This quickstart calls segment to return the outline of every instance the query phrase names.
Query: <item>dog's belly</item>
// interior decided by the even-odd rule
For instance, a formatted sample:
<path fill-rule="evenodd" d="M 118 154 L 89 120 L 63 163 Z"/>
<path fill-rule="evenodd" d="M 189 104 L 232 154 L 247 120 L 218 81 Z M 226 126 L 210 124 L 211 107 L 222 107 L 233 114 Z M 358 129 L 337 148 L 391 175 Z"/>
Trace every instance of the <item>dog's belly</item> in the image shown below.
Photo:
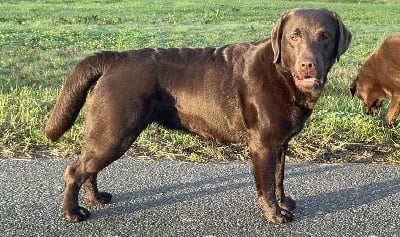
<path fill-rule="evenodd" d="M 184 100 L 180 100 L 178 96 L 176 107 L 178 111 L 178 115 L 184 126 L 191 131 L 209 139 L 215 140 L 222 143 L 230 143 L 243 144 L 247 143 L 248 137 L 242 117 L 242 113 L 238 98 L 230 92 L 225 91 L 215 92 L 217 91 L 211 92 L 212 96 L 208 95 L 209 89 L 197 94 L 184 96 Z"/>
<path fill-rule="evenodd" d="M 194 94 L 188 95 L 184 95 L 184 93 L 179 93 L 172 96 L 175 98 L 172 103 L 165 103 L 165 101 L 159 105 L 154 121 L 167 127 L 172 129 L 185 130 L 199 135 L 207 139 L 216 141 L 222 143 L 247 144 L 248 136 L 242 117 L 241 110 L 235 99 L 227 100 L 223 102 L 218 101 L 218 98 L 207 97 L 207 98 Z"/>
<path fill-rule="evenodd" d="M 241 145 L 245 145 L 248 140 L 248 135 L 244 127 L 239 119 L 234 117 L 229 117 L 228 115 L 213 113 L 211 111 L 207 111 L 212 113 L 206 113 L 206 111 L 197 110 L 198 111 L 189 111 L 185 110 L 185 112 L 178 112 L 178 115 L 183 127 L 190 131 L 203 137 L 210 140 L 214 140 L 221 143 L 232 143 Z M 197 112 L 205 112 L 204 114 L 200 114 Z"/>

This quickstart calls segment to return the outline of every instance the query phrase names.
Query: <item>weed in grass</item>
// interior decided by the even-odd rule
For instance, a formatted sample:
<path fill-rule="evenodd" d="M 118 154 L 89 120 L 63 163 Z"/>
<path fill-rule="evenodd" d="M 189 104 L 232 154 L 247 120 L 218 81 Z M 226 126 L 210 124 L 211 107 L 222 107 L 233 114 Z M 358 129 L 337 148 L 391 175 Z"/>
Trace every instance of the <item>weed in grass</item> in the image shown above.
<path fill-rule="evenodd" d="M 220 9 L 210 9 L 205 11 L 204 11 L 201 17 L 202 21 L 202 23 L 207 24 L 209 24 L 213 22 L 218 22 L 223 21 L 224 17 L 224 15 Z"/>

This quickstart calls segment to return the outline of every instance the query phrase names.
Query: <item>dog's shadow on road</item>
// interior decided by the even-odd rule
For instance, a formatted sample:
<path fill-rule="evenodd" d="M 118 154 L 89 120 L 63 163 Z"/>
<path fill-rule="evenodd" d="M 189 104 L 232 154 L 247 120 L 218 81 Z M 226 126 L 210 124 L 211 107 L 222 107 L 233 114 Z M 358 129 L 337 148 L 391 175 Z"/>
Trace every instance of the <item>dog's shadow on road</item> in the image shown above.
<path fill-rule="evenodd" d="M 127 214 L 170 205 L 201 198 L 240 189 L 250 189 L 255 186 L 250 172 L 244 172 L 224 176 L 214 177 L 207 177 L 196 181 L 179 183 L 131 192 L 120 194 L 115 194 L 112 201 L 113 207 L 107 208 L 106 206 L 101 208 L 98 213 L 93 216 L 94 219 L 117 215 L 125 215 Z"/>
<path fill-rule="evenodd" d="M 98 209 L 93 214 L 93 219 L 98 219 L 105 218 L 109 216 L 115 216 L 144 211 L 154 208 L 158 208 L 183 202 L 187 202 L 181 205 L 191 205 L 187 201 L 209 197 L 213 198 L 216 194 L 227 193 L 228 197 L 230 191 L 239 190 L 248 194 L 248 198 L 252 199 L 256 207 L 256 192 L 255 185 L 251 172 L 243 172 L 217 177 L 205 177 L 199 180 L 190 182 L 172 184 L 158 187 L 120 194 L 115 194 L 111 206 L 105 206 Z M 363 185 L 350 187 L 335 191 L 323 192 L 311 195 L 306 194 L 296 198 L 297 207 L 294 211 L 297 220 L 313 218 L 320 218 L 321 214 L 335 213 L 344 210 L 349 209 L 374 202 L 400 192 L 400 178 L 395 178 L 382 182 L 368 183 Z M 287 182 L 292 182 L 296 179 L 306 179 L 311 175 L 317 175 L 323 177 L 332 171 L 336 172 L 340 172 L 344 165 L 320 166 L 303 170 L 299 169 L 300 165 L 296 164 L 287 167 L 287 178 L 293 179 Z M 236 208 L 248 208 L 248 201 L 246 204 Z M 258 213 L 254 213 L 255 218 L 259 217 Z M 221 203 L 222 209 L 225 204 Z M 290 184 L 294 186 L 297 184 Z"/>
<path fill-rule="evenodd" d="M 354 208 L 368 204 L 373 205 L 372 203 L 400 192 L 400 178 L 396 178 L 382 182 L 371 183 L 355 187 L 345 188 L 341 190 L 329 192 L 320 193 L 302 198 L 297 200 L 300 206 L 297 210 L 299 219 L 303 219 L 314 218 L 318 216 L 330 213 L 333 213 Z M 376 213 L 380 215 L 381 213 Z"/>
<path fill-rule="evenodd" d="M 373 202 L 383 199 L 395 194 L 400 193 L 400 177 L 391 178 L 381 182 L 372 182 L 374 173 L 370 173 L 372 179 L 362 179 L 358 178 L 358 184 L 353 184 L 354 180 L 350 177 L 337 175 L 334 175 L 344 173 L 355 176 L 364 175 L 360 177 L 365 177 L 364 173 L 374 171 L 372 170 L 363 170 L 355 172 L 353 169 L 345 171 L 345 169 L 349 168 L 348 164 L 339 164 L 337 165 L 325 165 L 318 168 L 313 168 L 314 175 L 318 178 L 332 180 L 332 182 L 338 182 L 343 185 L 340 189 L 332 190 L 332 187 L 315 187 L 319 190 L 325 190 L 311 195 L 305 195 L 296 199 L 297 207 L 294 213 L 296 214 L 296 219 L 301 219 L 320 218 L 321 215 L 338 212 L 362 206 L 367 204 L 374 205 Z M 298 174 L 294 173 L 292 175 L 309 175 L 306 173 Z M 312 185 L 307 189 L 312 190 Z M 330 182 L 324 182 L 327 186 Z"/>

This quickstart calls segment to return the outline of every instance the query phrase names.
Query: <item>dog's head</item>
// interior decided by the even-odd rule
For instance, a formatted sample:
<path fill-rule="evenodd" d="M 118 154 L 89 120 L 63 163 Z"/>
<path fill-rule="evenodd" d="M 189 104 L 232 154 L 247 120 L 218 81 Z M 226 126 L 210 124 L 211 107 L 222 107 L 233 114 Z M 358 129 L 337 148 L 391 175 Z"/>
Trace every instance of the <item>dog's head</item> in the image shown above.
<path fill-rule="evenodd" d="M 280 64 L 283 69 L 290 71 L 296 85 L 302 92 L 308 92 L 321 89 L 325 84 L 327 75 L 331 67 L 348 48 L 352 37 L 351 32 L 346 28 L 338 15 L 334 12 L 324 9 L 295 9 L 287 13 L 282 15 L 272 30 L 272 36 L 271 38 L 274 55 L 274 63 Z"/>
<path fill-rule="evenodd" d="M 361 68 L 359 73 L 349 87 L 352 97 L 355 95 L 361 100 L 363 101 L 365 113 L 368 115 L 373 115 L 378 114 L 380 110 L 383 102 L 388 96 L 388 95 L 382 87 L 377 81 L 375 77 L 371 77 L 371 74 L 365 72 L 364 68 Z"/>

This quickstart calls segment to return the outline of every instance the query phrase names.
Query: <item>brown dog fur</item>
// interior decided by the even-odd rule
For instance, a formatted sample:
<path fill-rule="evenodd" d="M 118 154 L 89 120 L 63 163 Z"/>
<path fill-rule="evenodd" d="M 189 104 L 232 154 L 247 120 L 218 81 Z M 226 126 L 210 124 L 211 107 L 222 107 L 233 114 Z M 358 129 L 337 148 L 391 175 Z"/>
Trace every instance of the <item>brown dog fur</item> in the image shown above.
<path fill-rule="evenodd" d="M 383 101 L 391 97 L 391 101 L 385 121 L 387 125 L 393 125 L 400 112 L 400 35 L 395 35 L 386 39 L 378 49 L 377 51 L 371 54 L 361 68 L 357 76 L 350 86 L 350 90 L 353 96 L 355 95 L 363 101 L 366 114 L 375 114 L 379 112 Z"/>
<path fill-rule="evenodd" d="M 80 158 L 68 166 L 65 172 L 65 184 L 63 209 L 66 219 L 72 223 L 88 219 L 90 212 L 78 204 L 78 192 L 83 184 L 86 198 L 91 205 L 102 204 L 110 202 L 111 194 L 98 191 L 96 178 L 99 171 L 120 157 L 149 123 L 156 122 L 174 129 L 183 129 L 220 142 L 248 145 L 253 164 L 255 180 L 260 204 L 268 220 L 274 223 L 284 223 L 292 220 L 291 211 L 296 203 L 284 194 L 283 185 L 285 154 L 289 140 L 302 129 L 321 93 L 331 67 L 347 49 L 352 37 L 336 13 L 323 9 L 295 9 L 281 16 L 272 31 L 271 40 L 233 44 L 217 48 L 146 49 L 123 52 L 103 52 L 90 56 L 78 63 L 67 79 L 46 126 L 47 137 L 53 141 L 59 139 L 73 124 L 82 106 L 86 103 L 86 135 Z"/>

